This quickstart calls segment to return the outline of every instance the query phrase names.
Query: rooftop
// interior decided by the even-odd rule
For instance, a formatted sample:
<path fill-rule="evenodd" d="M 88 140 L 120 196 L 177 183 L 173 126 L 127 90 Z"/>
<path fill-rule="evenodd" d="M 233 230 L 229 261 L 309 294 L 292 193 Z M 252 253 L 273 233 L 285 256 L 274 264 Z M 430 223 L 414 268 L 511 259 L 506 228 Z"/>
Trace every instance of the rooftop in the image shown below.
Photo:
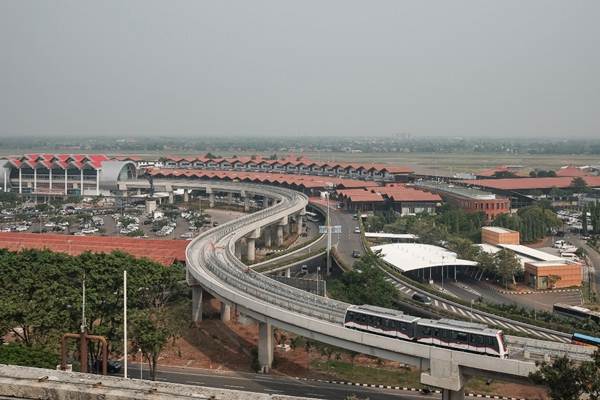
<path fill-rule="evenodd" d="M 516 231 L 507 228 L 492 226 L 486 226 L 481 228 L 484 230 L 485 230 L 498 233 L 515 233 Z"/>
<path fill-rule="evenodd" d="M 457 254 L 444 248 L 428 244 L 412 243 L 393 243 L 370 247 L 373 252 L 381 250 L 383 260 L 387 262 L 403 272 L 426 268 L 441 266 L 453 266 L 457 265 L 470 266 L 477 266 L 476 262 L 457 258 Z"/>
<path fill-rule="evenodd" d="M 491 200 L 496 199 L 496 195 L 494 193 L 488 192 L 473 188 L 466 187 L 444 182 L 432 181 L 415 181 L 414 186 L 431 191 L 438 192 L 447 193 L 466 198 L 478 200 Z"/>
<path fill-rule="evenodd" d="M 544 177 L 540 178 L 518 178 L 496 179 L 483 179 L 467 180 L 461 181 L 465 184 L 473 185 L 485 188 L 504 190 L 523 190 L 546 189 L 550 189 L 554 187 L 563 189 L 568 188 L 572 185 L 573 177 Z M 584 176 L 583 178 L 590 187 L 600 187 L 600 176 Z"/>

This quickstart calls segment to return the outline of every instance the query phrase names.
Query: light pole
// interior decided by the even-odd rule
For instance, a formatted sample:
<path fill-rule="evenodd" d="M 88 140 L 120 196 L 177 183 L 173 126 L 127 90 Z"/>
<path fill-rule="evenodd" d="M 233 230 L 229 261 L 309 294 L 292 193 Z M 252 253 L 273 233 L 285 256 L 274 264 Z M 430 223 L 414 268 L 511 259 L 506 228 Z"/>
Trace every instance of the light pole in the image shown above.
<path fill-rule="evenodd" d="M 319 280 L 320 270 L 320 266 L 317 266 L 317 271 L 316 288 L 316 294 L 319 295 Z"/>
<path fill-rule="evenodd" d="M 138 351 L 140 355 L 140 380 L 143 380 L 143 356 L 142 349 L 140 348 L 138 348 Z"/>

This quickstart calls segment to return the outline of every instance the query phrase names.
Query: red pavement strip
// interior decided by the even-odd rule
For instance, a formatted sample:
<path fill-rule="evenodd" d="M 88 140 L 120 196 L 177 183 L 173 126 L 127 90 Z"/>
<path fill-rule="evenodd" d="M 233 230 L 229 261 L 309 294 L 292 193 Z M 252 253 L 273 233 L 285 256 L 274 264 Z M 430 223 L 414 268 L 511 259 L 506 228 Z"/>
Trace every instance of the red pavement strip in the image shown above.
<path fill-rule="evenodd" d="M 130 254 L 135 257 L 145 257 L 167 266 L 176 261 L 185 262 L 185 250 L 189 242 L 185 240 L 169 240 L 141 239 L 121 237 L 99 236 L 75 236 L 56 234 L 11 233 L 0 233 L 0 248 L 5 248 L 11 251 L 18 251 L 24 249 L 43 249 L 75 255 L 88 251 L 99 253 L 109 253 L 115 250 L 119 250 Z"/>

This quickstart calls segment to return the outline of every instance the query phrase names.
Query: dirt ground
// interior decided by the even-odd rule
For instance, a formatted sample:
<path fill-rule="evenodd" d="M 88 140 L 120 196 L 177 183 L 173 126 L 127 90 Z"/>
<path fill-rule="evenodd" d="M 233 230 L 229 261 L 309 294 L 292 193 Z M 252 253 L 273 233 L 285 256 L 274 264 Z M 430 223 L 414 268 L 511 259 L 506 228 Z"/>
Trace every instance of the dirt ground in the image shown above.
<path fill-rule="evenodd" d="M 254 372 L 252 368 L 252 350 L 257 346 L 258 328 L 256 324 L 245 325 L 234 321 L 224 323 L 220 321 L 218 311 L 218 302 L 213 300 L 209 307 L 205 307 L 205 319 L 195 327 L 190 327 L 183 336 L 169 343 L 159 359 L 159 365 L 182 366 L 248 372 Z M 324 362 L 328 359 L 313 347 L 308 353 L 303 345 L 285 352 L 276 346 L 273 374 L 316 379 L 342 379 L 333 371 L 317 370 L 309 368 L 309 356 L 311 366 L 320 361 Z M 494 382 L 489 385 L 479 379 L 467 384 L 466 391 L 531 399 L 548 399 L 543 389 L 533 386 Z M 354 365 L 389 371 L 402 369 L 416 375 L 417 371 L 395 362 L 385 361 L 359 354 L 354 360 Z M 282 335 L 285 343 L 290 344 L 294 335 L 283 332 L 275 331 L 275 344 L 282 342 Z M 350 355 L 343 353 L 336 356 L 338 361 L 352 362 Z"/>

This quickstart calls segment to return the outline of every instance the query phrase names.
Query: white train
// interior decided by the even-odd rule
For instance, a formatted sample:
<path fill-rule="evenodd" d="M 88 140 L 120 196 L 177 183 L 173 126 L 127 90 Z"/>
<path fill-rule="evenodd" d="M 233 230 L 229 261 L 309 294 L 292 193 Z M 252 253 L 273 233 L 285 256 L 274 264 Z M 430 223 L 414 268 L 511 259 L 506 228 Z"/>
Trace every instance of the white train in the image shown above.
<path fill-rule="evenodd" d="M 432 320 L 409 315 L 397 310 L 388 309 L 369 305 L 353 306 L 348 307 L 345 317 L 344 326 L 351 329 L 355 329 L 395 338 L 464 351 L 503 358 L 508 358 L 508 349 L 505 343 L 502 331 L 490 328 L 485 325 L 449 319 Z"/>

